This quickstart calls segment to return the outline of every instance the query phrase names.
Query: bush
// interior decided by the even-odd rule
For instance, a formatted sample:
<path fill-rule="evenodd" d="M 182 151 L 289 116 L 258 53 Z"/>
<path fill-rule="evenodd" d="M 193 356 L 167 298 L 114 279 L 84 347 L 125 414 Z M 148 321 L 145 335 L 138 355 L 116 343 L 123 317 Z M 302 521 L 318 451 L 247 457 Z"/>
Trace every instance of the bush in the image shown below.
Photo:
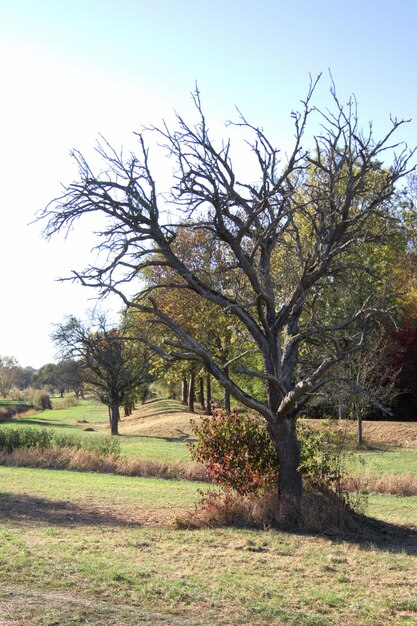
<path fill-rule="evenodd" d="M 50 397 L 47 393 L 43 392 L 36 393 L 33 399 L 33 403 L 34 407 L 40 410 L 50 410 L 52 409 L 52 405 Z"/>
<path fill-rule="evenodd" d="M 41 448 L 47 448 L 51 447 L 53 435 L 53 431 L 39 428 L 28 428 L 4 428 L 0 429 L 0 449 L 11 452 L 18 448 L 30 448 L 34 447 Z"/>
<path fill-rule="evenodd" d="M 51 430 L 41 428 L 21 427 L 19 428 L 0 428 L 0 449 L 10 453 L 19 448 L 37 448 L 41 449 L 56 448 L 69 448 L 89 451 L 101 456 L 119 456 L 120 452 L 120 445 L 118 441 L 111 437 L 83 438 L 76 435 L 59 434 Z"/>
<path fill-rule="evenodd" d="M 264 425 L 261 420 L 247 415 L 241 416 L 235 411 L 230 414 L 221 409 L 213 412 L 213 416 L 203 417 L 199 425 L 191 419 L 192 432 L 198 441 L 188 444 L 193 460 L 203 464 L 206 468 L 212 481 L 225 488 L 231 488 L 242 495 L 254 492 L 269 485 L 276 483 L 278 475 L 278 456 Z"/>
<path fill-rule="evenodd" d="M 203 418 L 199 425 L 192 419 L 191 423 L 196 442 L 190 443 L 189 446 L 193 460 L 202 463 L 206 468 L 211 480 L 224 489 L 232 489 L 240 495 L 245 495 L 270 488 L 278 482 L 279 460 L 277 452 L 267 431 L 264 421 L 260 418 L 248 415 L 239 415 L 236 410 L 229 415 L 223 410 L 216 410 L 212 416 Z M 328 427 L 318 431 L 312 431 L 299 424 L 298 433 L 301 451 L 301 461 L 300 468 L 305 482 L 316 491 L 331 491 L 341 495 L 344 475 L 345 457 L 343 450 L 343 442 L 338 434 Z"/>
<path fill-rule="evenodd" d="M 201 425 L 192 424 L 197 441 L 190 445 L 193 459 L 203 462 L 211 479 L 221 487 L 219 491 L 201 492 L 201 500 L 193 510 L 177 520 L 177 526 L 191 528 L 227 526 L 262 528 L 298 529 L 310 532 L 321 532 L 333 529 L 343 530 L 356 528 L 356 512 L 363 512 L 366 506 L 366 498 L 355 493 L 348 493 L 345 468 L 346 456 L 341 435 L 327 425 L 319 431 L 311 431 L 302 424 L 298 424 L 298 435 L 301 451 L 300 470 L 303 476 L 304 492 L 301 501 L 279 497 L 276 487 L 279 471 L 279 459 L 262 419 L 248 416 L 241 417 L 235 412 L 230 416 L 221 411 L 217 415 L 203 419 Z"/>
<path fill-rule="evenodd" d="M 75 407 L 79 405 L 79 401 L 76 397 L 76 396 L 72 394 L 73 395 L 67 395 L 62 398 L 59 399 L 59 401 L 54 401 L 54 409 L 65 409 Z"/>

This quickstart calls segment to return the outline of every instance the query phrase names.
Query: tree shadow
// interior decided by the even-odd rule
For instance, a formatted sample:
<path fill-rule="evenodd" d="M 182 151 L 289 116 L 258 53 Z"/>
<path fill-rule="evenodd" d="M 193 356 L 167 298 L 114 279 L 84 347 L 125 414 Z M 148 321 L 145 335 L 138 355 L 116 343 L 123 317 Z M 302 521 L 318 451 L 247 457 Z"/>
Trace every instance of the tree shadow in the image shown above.
<path fill-rule="evenodd" d="M 320 536 L 335 543 L 346 542 L 355 545 L 364 550 L 376 549 L 382 551 L 395 553 L 396 552 L 403 552 L 409 555 L 417 555 L 417 526 L 402 525 L 377 519 L 363 514 L 355 514 L 353 517 L 353 522 L 352 527 L 345 531 L 326 531 L 320 534 Z"/>
<path fill-rule="evenodd" d="M 65 423 L 59 422 L 45 421 L 37 419 L 27 418 L 19 420 L 11 418 L 13 419 L 6 419 L 3 423 L 11 424 L 17 427 L 34 426 L 40 426 L 46 428 L 54 427 L 63 428 L 77 428 L 76 424 Z"/>
<path fill-rule="evenodd" d="M 117 436 L 123 439 L 130 439 L 128 438 L 137 439 L 147 439 L 164 441 L 170 443 L 170 442 L 175 443 L 182 443 L 196 440 L 189 436 L 191 435 L 177 429 L 180 434 L 176 437 L 163 436 L 153 435 L 138 435 L 121 433 Z"/>
<path fill-rule="evenodd" d="M 137 420 L 143 420 L 152 417 L 162 415 L 169 415 L 188 412 L 187 411 L 185 407 L 182 411 L 182 409 L 172 408 L 166 408 L 162 407 L 160 408 L 148 413 L 145 415 L 138 418 L 137 417 L 133 417 L 132 419 Z M 196 414 L 190 413 L 190 417 L 191 416 Z M 128 419 L 130 418 L 125 418 Z"/>
<path fill-rule="evenodd" d="M 94 525 L 105 526 L 130 526 L 139 527 L 143 525 L 142 521 L 139 519 L 140 511 L 119 512 L 101 507 L 94 507 L 85 503 L 80 503 L 65 501 L 50 500 L 46 498 L 29 494 L 6 493 L 0 493 L 0 521 L 7 521 L 19 524 L 35 522 L 58 526 Z"/>

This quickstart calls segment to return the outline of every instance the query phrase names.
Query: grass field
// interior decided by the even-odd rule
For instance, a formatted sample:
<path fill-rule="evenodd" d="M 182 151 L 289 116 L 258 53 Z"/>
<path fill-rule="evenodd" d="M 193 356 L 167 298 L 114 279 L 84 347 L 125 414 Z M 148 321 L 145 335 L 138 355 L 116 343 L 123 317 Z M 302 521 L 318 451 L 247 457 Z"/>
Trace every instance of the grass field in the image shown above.
<path fill-rule="evenodd" d="M 74 626 L 84 624 L 105 626 L 166 625 L 234 626 L 241 625 L 378 625 L 408 626 L 417 624 L 417 497 L 369 496 L 369 515 L 402 526 L 376 541 L 338 535 L 312 536 L 266 530 L 262 532 L 236 529 L 177 530 L 172 519 L 198 502 L 198 489 L 208 486 L 184 481 L 137 478 L 93 473 L 0 466 L 0 626 Z M 188 417 L 178 403 L 168 401 L 149 404 L 121 424 L 123 454 L 187 460 L 188 452 L 184 442 L 189 436 Z M 99 407 L 83 404 L 79 407 L 51 411 L 9 421 L 57 428 L 93 437 L 106 431 L 107 412 Z M 374 472 L 411 471 L 417 451 L 410 447 L 390 450 L 363 452 Z M 88 425 L 96 431 L 83 431 Z"/>
<path fill-rule="evenodd" d="M 357 543 L 339 538 L 306 536 L 269 531 L 259 532 L 233 529 L 182 531 L 172 528 L 172 516 L 196 501 L 198 485 L 184 481 L 168 481 L 20 468 L 0 468 L 0 623 L 50 626 L 84 624 L 202 624 L 316 624 L 415 624 L 417 601 L 415 590 L 416 533 L 410 533 L 409 543 L 375 545 Z M 376 512 L 385 506 L 380 498 L 371 503 Z"/>

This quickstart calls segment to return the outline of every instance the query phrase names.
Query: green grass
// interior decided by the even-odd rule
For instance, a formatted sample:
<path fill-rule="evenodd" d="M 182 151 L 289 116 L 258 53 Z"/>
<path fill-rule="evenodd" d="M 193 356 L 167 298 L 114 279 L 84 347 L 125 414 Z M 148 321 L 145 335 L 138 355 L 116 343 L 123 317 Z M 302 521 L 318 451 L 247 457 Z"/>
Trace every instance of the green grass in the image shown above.
<path fill-rule="evenodd" d="M 78 406 L 67 408 L 38 412 L 32 415 L 1 421 L 1 427 L 15 427 L 19 425 L 32 426 L 38 426 L 55 430 L 62 434 L 75 434 L 85 437 L 98 437 L 109 432 L 104 427 L 108 422 L 107 408 L 87 400 L 81 400 Z M 174 438 L 121 435 L 119 438 L 121 453 L 125 455 L 134 456 L 145 459 L 154 459 L 172 462 L 178 461 L 185 462 L 190 461 L 190 455 L 188 449 L 183 441 Z M 160 404 L 164 411 L 177 407 L 178 403 L 171 401 L 161 400 Z M 97 432 L 85 431 L 86 426 L 95 428 Z M 84 419 L 88 423 L 81 423 Z"/>
<path fill-rule="evenodd" d="M 191 460 L 189 450 L 184 442 L 173 439 L 148 436 L 122 436 L 119 438 L 121 453 L 122 455 L 135 456 L 145 459 L 154 459 L 164 461 L 173 462 L 177 461 L 186 462 Z"/>
<path fill-rule="evenodd" d="M 401 449 L 397 450 L 362 451 L 353 454 L 351 461 L 348 462 L 352 473 L 360 474 L 365 472 L 379 476 L 386 474 L 398 474 L 396 475 L 411 474 L 417 476 L 417 450 L 407 449 Z"/>
<path fill-rule="evenodd" d="M 372 517 L 397 524 L 411 524 L 417 526 L 417 496 L 407 497 L 403 497 L 380 495 L 368 495 L 368 503 L 367 514 Z"/>
<path fill-rule="evenodd" d="M 415 554 L 404 548 L 375 546 L 337 539 L 277 532 L 226 529 L 193 531 L 175 530 L 160 524 L 156 527 L 142 526 L 141 518 L 148 519 L 150 512 L 167 520 L 179 509 L 191 506 L 197 497 L 196 485 L 191 483 L 18 468 L 0 468 L 0 621 L 6 625 L 49 626 L 90 624 L 132 626 L 138 624 L 165 625 L 294 625 L 370 625 L 388 624 L 397 626 L 416 623 L 417 601 L 413 584 L 415 580 Z M 127 511 L 140 514 L 137 523 L 125 523 L 123 516 Z M 387 506 L 380 501 L 382 511 Z"/>
<path fill-rule="evenodd" d="M 416 545 L 392 544 L 377 546 L 340 538 L 230 529 L 189 531 L 173 529 L 170 524 L 174 516 L 194 506 L 199 497 L 197 490 L 208 486 L 186 481 L 136 478 L 104 474 L 0 466 L 0 623 L 5 626 L 78 626 L 89 624 L 132 626 L 143 624 L 154 626 L 271 625 L 314 626 L 376 626 L 382 624 L 405 626 L 417 623 L 417 597 L 415 591 Z M 12 420 L 8 424 L 40 425 L 60 432 L 94 438 L 102 435 L 107 418 L 107 408 L 84 402 L 78 407 L 58 409 Z M 183 441 L 168 437 L 124 436 L 119 438 L 123 454 L 172 461 L 189 459 L 188 451 Z M 417 519 L 417 497 L 369 496 L 369 515 L 392 523 L 415 524 Z M 361 453 L 367 461 L 365 471 L 377 473 L 410 473 L 417 452 L 410 450 Z M 168 400 L 155 406 L 156 412 L 176 409 Z M 85 432 L 82 428 L 97 423 L 97 432 Z M 76 424 L 81 419 L 87 419 L 90 424 Z"/>
<path fill-rule="evenodd" d="M 198 498 L 197 492 L 199 488 L 207 488 L 207 485 L 188 481 L 175 481 L 152 478 L 128 477 L 90 472 L 73 472 L 65 470 L 55 470 L 0 466 L 0 494 L 6 492 L 16 494 L 22 494 L 33 493 L 49 499 L 57 499 L 73 502 L 87 500 L 93 496 L 95 500 L 113 505 L 122 502 L 129 506 L 166 509 L 178 509 L 184 507 L 192 506 Z"/>

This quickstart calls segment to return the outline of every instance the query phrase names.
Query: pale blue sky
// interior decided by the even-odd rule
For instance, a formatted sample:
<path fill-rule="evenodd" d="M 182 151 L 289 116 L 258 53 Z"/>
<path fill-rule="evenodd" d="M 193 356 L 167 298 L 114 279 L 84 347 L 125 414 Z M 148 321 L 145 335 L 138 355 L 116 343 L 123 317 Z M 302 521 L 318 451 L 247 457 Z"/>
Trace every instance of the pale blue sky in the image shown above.
<path fill-rule="evenodd" d="M 415 119 L 401 134 L 412 145 L 417 144 L 416 49 L 417 3 L 412 0 L 356 0 L 344 3 L 327 0 L 260 1 L 118 0 L 0 0 L 0 66 L 1 70 L 0 131 L 1 142 L 0 271 L 2 300 L 0 326 L 0 354 L 15 355 L 22 365 L 40 366 L 54 357 L 49 339 L 50 323 L 61 321 L 64 313 L 81 313 L 92 304 L 90 290 L 56 283 L 54 279 L 88 262 L 90 243 L 81 231 L 67 242 L 60 241 L 48 243 L 40 239 L 38 226 L 26 226 L 35 213 L 59 192 L 59 182 L 69 182 L 74 174 L 68 154 L 73 146 L 88 152 L 100 131 L 115 144 L 131 145 L 133 131 L 145 124 L 170 115 L 173 108 L 186 113 L 190 110 L 190 93 L 197 79 L 213 127 L 218 130 L 222 121 L 232 118 L 237 104 L 254 123 L 263 125 L 276 144 L 286 146 L 292 135 L 290 113 L 306 92 L 309 74 L 324 73 L 315 103 L 327 106 L 330 67 L 342 101 L 355 92 L 359 105 L 359 112 L 363 125 L 372 119 L 377 133 L 387 128 L 389 114 Z"/>

